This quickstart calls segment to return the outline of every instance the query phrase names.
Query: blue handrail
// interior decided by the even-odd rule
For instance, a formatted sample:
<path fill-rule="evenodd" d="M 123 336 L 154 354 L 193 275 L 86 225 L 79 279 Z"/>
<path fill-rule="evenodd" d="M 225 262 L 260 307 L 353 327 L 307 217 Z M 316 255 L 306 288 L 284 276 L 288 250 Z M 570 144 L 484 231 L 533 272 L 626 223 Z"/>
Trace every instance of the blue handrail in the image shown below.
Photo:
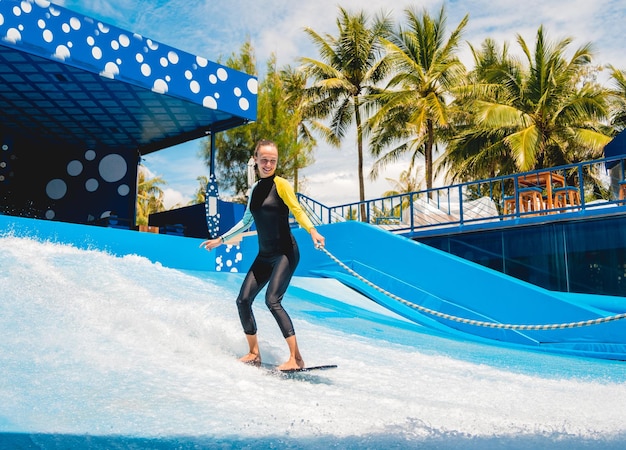
<path fill-rule="evenodd" d="M 379 225 L 398 233 L 410 235 L 426 230 L 492 223 L 506 224 L 508 220 L 538 220 L 556 220 L 564 218 L 563 214 L 585 214 L 609 207 L 622 207 L 626 202 L 619 198 L 619 182 L 625 180 L 626 155 L 514 174 L 390 196 L 332 206 L 325 205 L 303 194 L 297 193 L 299 200 L 318 225 L 350 220 L 357 220 Z M 520 178 L 531 179 L 547 172 L 549 180 L 565 180 L 565 186 L 578 188 L 579 204 L 572 205 L 545 207 L 540 211 L 530 211 L 522 209 L 519 201 L 514 201 L 514 212 L 505 212 L 505 199 L 520 199 Z M 585 191 L 590 177 L 600 181 L 606 188 L 604 196 Z M 361 204 L 365 205 L 365 217 L 361 216 Z"/>

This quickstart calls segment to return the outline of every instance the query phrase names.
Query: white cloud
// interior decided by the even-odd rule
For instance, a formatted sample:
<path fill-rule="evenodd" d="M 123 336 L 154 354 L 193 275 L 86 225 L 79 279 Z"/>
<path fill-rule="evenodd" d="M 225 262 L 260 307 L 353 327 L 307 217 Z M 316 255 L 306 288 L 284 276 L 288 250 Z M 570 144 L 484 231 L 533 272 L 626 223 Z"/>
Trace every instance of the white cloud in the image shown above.
<path fill-rule="evenodd" d="M 163 189 L 164 197 L 163 203 L 166 210 L 173 208 L 174 206 L 179 207 L 187 206 L 189 199 L 184 196 L 181 192 L 170 188 Z"/>

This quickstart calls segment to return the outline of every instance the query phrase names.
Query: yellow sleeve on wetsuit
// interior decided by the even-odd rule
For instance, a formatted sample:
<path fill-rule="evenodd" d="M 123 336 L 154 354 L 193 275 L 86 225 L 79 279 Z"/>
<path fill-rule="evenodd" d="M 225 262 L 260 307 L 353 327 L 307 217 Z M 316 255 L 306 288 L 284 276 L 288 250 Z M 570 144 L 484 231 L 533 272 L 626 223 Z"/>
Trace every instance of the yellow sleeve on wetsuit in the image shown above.
<path fill-rule="evenodd" d="M 282 177 L 276 176 L 274 180 L 278 194 L 294 216 L 297 222 L 309 233 L 314 226 L 305 212 L 302 208 L 298 201 L 294 191 L 290 183 Z"/>

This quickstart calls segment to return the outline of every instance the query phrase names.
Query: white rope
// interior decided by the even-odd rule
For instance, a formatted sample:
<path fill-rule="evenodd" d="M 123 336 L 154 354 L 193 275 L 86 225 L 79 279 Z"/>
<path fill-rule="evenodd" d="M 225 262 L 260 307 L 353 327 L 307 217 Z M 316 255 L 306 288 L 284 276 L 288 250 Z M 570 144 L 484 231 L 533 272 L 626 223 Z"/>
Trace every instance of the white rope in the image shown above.
<path fill-rule="evenodd" d="M 573 328 L 588 326 L 620 320 L 626 318 L 626 313 L 622 313 L 611 316 L 577 322 L 537 325 L 511 324 L 505 324 L 481 321 L 454 316 L 437 311 L 412 303 L 393 294 L 374 284 L 357 273 L 333 255 L 325 247 L 319 246 L 317 248 L 325 253 L 340 266 L 361 281 L 387 296 L 405 305 L 430 315 L 449 320 L 470 325 L 491 328 L 514 330 L 551 330 Z"/>

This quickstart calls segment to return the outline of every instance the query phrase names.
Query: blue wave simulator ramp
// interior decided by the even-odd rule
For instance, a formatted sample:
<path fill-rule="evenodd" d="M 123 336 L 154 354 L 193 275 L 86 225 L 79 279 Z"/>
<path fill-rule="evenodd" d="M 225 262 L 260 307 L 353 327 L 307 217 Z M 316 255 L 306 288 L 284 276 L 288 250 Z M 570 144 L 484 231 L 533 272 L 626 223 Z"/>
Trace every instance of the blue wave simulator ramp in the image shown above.
<path fill-rule="evenodd" d="M 300 245 L 314 254 L 306 254 L 301 260 L 300 275 L 304 270 L 309 275 L 334 278 L 366 295 L 378 303 L 419 324 L 453 335 L 513 345 L 531 346 L 539 350 L 600 358 L 626 360 L 626 320 L 605 320 L 626 312 L 626 302 L 624 298 L 582 294 L 556 293 L 519 280 L 501 273 L 417 242 L 360 222 L 345 222 L 324 227 L 322 233 L 326 236 L 327 248 L 321 251 L 310 250 L 310 245 Z M 511 325 L 532 325 L 531 329 L 515 329 Z M 425 312 L 423 308 L 441 313 L 442 317 Z M 581 327 L 579 322 L 594 321 Z M 474 321 L 485 326 L 479 326 L 468 321 Z"/>

